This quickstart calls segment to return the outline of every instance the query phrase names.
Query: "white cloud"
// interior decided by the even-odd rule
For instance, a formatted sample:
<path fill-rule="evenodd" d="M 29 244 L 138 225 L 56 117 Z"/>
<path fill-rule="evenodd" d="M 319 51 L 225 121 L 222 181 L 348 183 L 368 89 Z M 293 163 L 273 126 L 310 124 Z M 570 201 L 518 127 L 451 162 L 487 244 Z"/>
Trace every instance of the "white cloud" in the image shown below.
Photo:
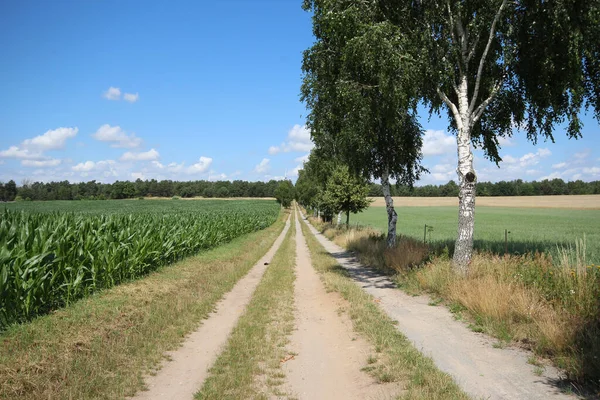
<path fill-rule="evenodd" d="M 561 169 L 565 168 L 568 164 L 565 162 L 560 162 L 562 163 L 553 164 L 552 167 L 554 169 Z"/>
<path fill-rule="evenodd" d="M 198 162 L 190 166 L 187 170 L 187 172 L 191 174 L 202 173 L 209 169 L 209 168 L 212 163 L 213 159 L 208 157 L 201 156 Z"/>
<path fill-rule="evenodd" d="M 145 180 L 145 175 L 141 172 L 133 172 L 131 173 L 131 177 L 133 180 L 142 179 L 140 180 Z"/>
<path fill-rule="evenodd" d="M 224 173 L 217 173 L 214 171 L 210 171 L 209 174 L 208 180 L 211 181 L 223 181 L 227 179 L 227 175 Z"/>
<path fill-rule="evenodd" d="M 268 150 L 268 152 L 270 155 L 274 155 L 282 151 L 281 148 L 285 145 L 283 144 L 282 143 L 282 147 L 276 146 L 270 146 Z"/>
<path fill-rule="evenodd" d="M 263 173 L 269 170 L 270 166 L 269 164 L 270 160 L 266 158 L 263 158 L 261 162 L 255 167 L 254 172 L 261 173 Z"/>
<path fill-rule="evenodd" d="M 590 154 L 591 153 L 590 149 L 585 149 L 584 151 L 580 152 L 574 154 L 574 158 L 578 160 L 583 160 L 587 158 Z"/>
<path fill-rule="evenodd" d="M 538 148 L 537 154 L 541 157 L 546 157 L 552 155 L 552 153 L 549 149 L 545 148 L 540 148 L 539 150 Z"/>
<path fill-rule="evenodd" d="M 22 166 L 35 167 L 52 167 L 57 166 L 61 164 L 62 160 L 58 159 L 38 160 L 31 160 L 25 159 L 21 161 Z"/>
<path fill-rule="evenodd" d="M 23 149 L 17 146 L 11 146 L 6 150 L 0 151 L 0 157 L 9 158 L 24 159 L 37 160 L 45 158 L 41 153 L 33 153 L 27 149 Z"/>
<path fill-rule="evenodd" d="M 98 171 L 109 170 L 116 175 L 116 173 L 113 168 L 116 164 L 115 160 L 105 160 L 96 162 L 91 161 L 87 161 L 83 163 L 79 163 L 71 168 L 73 171 L 80 172 L 88 172 L 93 170 Z"/>
<path fill-rule="evenodd" d="M 441 130 L 431 130 L 429 129 L 425 131 L 423 139 L 423 145 L 422 150 L 424 156 L 431 156 L 447 154 L 454 153 L 456 152 L 456 139 L 451 135 L 447 135 Z"/>
<path fill-rule="evenodd" d="M 45 155 L 44 152 L 50 150 L 62 149 L 64 147 L 66 140 L 77 135 L 78 131 L 78 127 L 72 128 L 61 127 L 54 130 L 49 130 L 43 134 L 30 139 L 26 139 L 17 146 L 10 146 L 8 149 L 0 151 L 0 157 L 5 158 L 12 158 L 21 160 L 21 165 L 29 167 L 49 167 L 59 165 L 62 161 L 58 159 L 51 158 Z"/>
<path fill-rule="evenodd" d="M 158 161 L 152 161 L 152 165 L 153 165 L 158 168 L 160 169 L 164 169 L 165 166 Z"/>
<path fill-rule="evenodd" d="M 90 171 L 94 168 L 95 164 L 93 161 L 87 161 L 83 163 L 80 163 L 72 167 L 72 170 L 79 172 L 85 172 Z"/>
<path fill-rule="evenodd" d="M 598 167 L 585 167 L 587 168 L 582 168 L 582 172 L 585 174 L 590 175 L 594 177 L 596 177 L 600 176 L 600 168 Z"/>
<path fill-rule="evenodd" d="M 144 152 L 132 153 L 134 152 L 127 152 L 122 155 L 120 159 L 122 161 L 151 161 L 156 160 L 160 157 L 159 152 L 154 149 Z"/>
<path fill-rule="evenodd" d="M 135 148 L 140 146 L 142 142 L 141 138 L 136 137 L 135 134 L 128 134 L 118 126 L 113 127 L 108 124 L 104 124 L 100 128 L 91 136 L 100 141 L 108 142 L 112 142 L 111 147 L 120 148 Z"/>
<path fill-rule="evenodd" d="M 78 127 L 72 128 L 61 127 L 54 130 L 49 130 L 43 134 L 35 137 L 31 139 L 27 139 L 22 142 L 22 147 L 31 150 L 36 150 L 42 152 L 48 150 L 59 149 L 63 148 L 66 140 L 76 136 L 78 132 Z"/>
<path fill-rule="evenodd" d="M 170 172 L 177 173 L 182 171 L 184 167 L 184 163 L 178 164 L 174 162 L 168 164 L 167 168 Z"/>
<path fill-rule="evenodd" d="M 137 93 L 133 94 L 129 93 L 125 93 L 123 97 L 124 100 L 128 102 L 133 103 L 137 102 L 139 98 L 139 94 Z"/>
<path fill-rule="evenodd" d="M 120 88 L 113 87 L 111 86 L 107 91 L 103 93 L 103 97 L 109 100 L 120 100 L 121 92 Z"/>
<path fill-rule="evenodd" d="M 538 149 L 536 153 L 528 153 L 519 158 L 518 159 L 510 155 L 506 155 L 502 156 L 503 162 L 504 164 L 513 165 L 521 167 L 525 167 L 535 165 L 539 163 L 541 158 L 549 157 L 552 154 L 550 150 L 546 148 Z"/>
<path fill-rule="evenodd" d="M 449 164 L 438 164 L 430 169 L 431 175 L 435 181 L 439 181 L 445 183 L 452 179 L 456 179 L 456 166 Z"/>
<path fill-rule="evenodd" d="M 284 153 L 291 152 L 309 152 L 314 146 L 311 140 L 310 133 L 307 127 L 296 124 L 288 131 L 287 141 L 278 146 L 270 146 L 268 150 L 268 154 L 274 155 L 284 151 Z"/>

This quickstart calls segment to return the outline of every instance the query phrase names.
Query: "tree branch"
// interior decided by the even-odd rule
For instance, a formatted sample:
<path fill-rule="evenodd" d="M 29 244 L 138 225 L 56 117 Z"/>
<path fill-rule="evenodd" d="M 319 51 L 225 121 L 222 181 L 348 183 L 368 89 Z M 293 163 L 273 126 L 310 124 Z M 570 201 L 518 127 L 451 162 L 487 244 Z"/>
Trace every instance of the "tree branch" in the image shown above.
<path fill-rule="evenodd" d="M 478 42 L 480 38 L 480 33 L 478 33 L 475 39 L 467 57 L 467 64 L 468 64 L 474 55 Z"/>
<path fill-rule="evenodd" d="M 495 31 L 496 25 L 505 6 L 508 0 L 503 0 L 494 18 L 492 25 L 491 25 L 487 44 L 480 60 L 478 69 L 476 77 L 476 81 L 473 95 L 469 109 L 469 115 L 473 112 L 478 96 L 483 68 L 485 61 L 495 35 Z"/>
<path fill-rule="evenodd" d="M 494 99 L 503 83 L 503 80 L 499 80 L 494 86 L 489 97 L 484 101 L 480 104 L 474 112 L 474 116 L 471 121 L 472 126 L 473 125 L 478 121 L 485 110 L 485 109 L 493 100 Z"/>
<path fill-rule="evenodd" d="M 437 87 L 437 92 L 440 97 L 445 104 L 449 107 L 453 114 L 459 129 L 462 124 L 462 121 L 460 117 L 460 114 L 455 104 L 447 97 L 445 93 L 438 88 Z"/>
<path fill-rule="evenodd" d="M 458 27 L 454 25 L 456 24 L 455 23 L 452 12 L 450 2 L 449 0 L 446 1 L 447 10 L 449 18 L 450 26 L 450 31 L 452 42 L 456 45 L 460 45 L 459 40 L 457 40 L 455 33 L 455 27 L 456 27 L 458 31 Z M 458 65 L 459 71 L 462 75 L 462 66 L 459 58 L 459 59 Z"/>

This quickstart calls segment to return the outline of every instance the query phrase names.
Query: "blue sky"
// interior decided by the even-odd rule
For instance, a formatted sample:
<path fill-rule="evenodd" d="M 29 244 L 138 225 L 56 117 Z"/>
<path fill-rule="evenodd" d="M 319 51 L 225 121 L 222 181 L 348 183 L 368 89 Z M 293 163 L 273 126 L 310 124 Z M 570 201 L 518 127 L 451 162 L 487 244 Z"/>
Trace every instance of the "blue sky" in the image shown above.
<path fill-rule="evenodd" d="M 301 0 L 149 1 L 8 1 L 0 2 L 0 181 L 85 181 L 93 179 L 104 182 L 152 178 L 181 180 L 212 179 L 266 180 L 286 176 L 293 178 L 312 145 L 304 125 L 306 109 L 299 99 L 302 52 L 313 43 L 310 15 L 301 10 Z M 591 116 L 584 116 L 583 140 L 566 140 L 562 127 L 556 130 L 556 143 L 546 142 L 530 145 L 519 131 L 505 143 L 501 152 L 505 160 L 500 169 L 487 161 L 477 151 L 475 165 L 481 180 L 562 178 L 566 180 L 581 179 L 587 181 L 600 179 L 599 125 Z M 456 177 L 456 148 L 454 138 L 447 133 L 447 121 L 423 112 L 421 122 L 426 131 L 423 161 L 431 172 L 420 183 L 444 183 Z"/>

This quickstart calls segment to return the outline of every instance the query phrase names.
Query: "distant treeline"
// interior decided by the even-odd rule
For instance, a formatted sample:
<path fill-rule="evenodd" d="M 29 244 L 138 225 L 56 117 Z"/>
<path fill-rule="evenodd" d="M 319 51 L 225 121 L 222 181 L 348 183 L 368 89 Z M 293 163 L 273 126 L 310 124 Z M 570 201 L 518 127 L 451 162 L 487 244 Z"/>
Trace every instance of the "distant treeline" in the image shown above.
<path fill-rule="evenodd" d="M 271 180 L 267 182 L 249 182 L 240 180 L 232 181 L 194 181 L 182 182 L 167 180 L 138 180 L 134 182 L 126 181 L 117 181 L 111 184 L 100 183 L 95 181 L 76 183 L 71 183 L 67 181 L 43 183 L 42 182 L 26 183 L 19 187 L 12 180 L 5 184 L 0 183 L 0 200 L 4 201 L 23 200 L 72 200 L 95 199 L 124 199 L 150 196 L 165 197 L 177 196 L 186 198 L 200 196 L 211 198 L 242 197 L 275 197 L 275 191 L 281 181 Z"/>
<path fill-rule="evenodd" d="M 93 181 L 72 184 L 67 181 L 43 183 L 42 182 L 26 183 L 18 187 L 14 181 L 0 184 L 0 201 L 27 200 L 70 200 L 93 199 L 121 199 L 154 196 L 159 197 L 192 197 L 201 196 L 209 198 L 244 197 L 275 197 L 275 193 L 280 181 L 272 180 L 268 182 L 226 181 L 193 181 L 183 182 L 167 180 L 138 180 L 134 182 L 120 181 L 110 184 Z M 520 180 L 495 182 L 478 182 L 477 187 L 477 196 L 520 196 L 600 194 L 600 181 L 584 182 L 580 180 L 565 183 L 562 179 L 549 180 L 526 182 Z M 392 196 L 428 197 L 458 197 L 458 186 L 453 180 L 443 185 L 434 185 L 416 186 L 411 189 L 407 186 L 399 185 L 391 185 Z M 369 196 L 383 196 L 380 184 L 371 183 Z"/>
<path fill-rule="evenodd" d="M 561 179 L 544 180 L 540 181 L 525 182 L 519 179 L 511 181 L 502 181 L 494 183 L 490 182 L 477 182 L 476 191 L 477 196 L 531 196 L 554 195 L 571 195 L 600 194 L 600 181 L 585 182 L 578 180 L 570 182 L 566 182 Z M 443 185 L 435 185 L 415 186 L 412 190 L 407 186 L 398 185 L 392 186 L 391 190 L 393 196 L 427 197 L 457 197 L 459 190 L 458 186 L 454 181 L 450 181 Z M 369 195 L 375 197 L 383 196 L 381 185 L 373 183 L 371 186 Z"/>

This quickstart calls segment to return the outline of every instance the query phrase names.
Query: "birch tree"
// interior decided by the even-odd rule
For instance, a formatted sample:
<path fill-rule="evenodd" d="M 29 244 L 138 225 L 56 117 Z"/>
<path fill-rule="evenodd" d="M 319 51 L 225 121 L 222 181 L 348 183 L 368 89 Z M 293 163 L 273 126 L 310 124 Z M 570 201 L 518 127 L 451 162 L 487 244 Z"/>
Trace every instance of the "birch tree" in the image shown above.
<path fill-rule="evenodd" d="M 381 0 L 379 4 L 388 21 L 396 26 L 398 34 L 410 38 L 411 46 L 397 49 L 399 53 L 410 53 L 416 61 L 415 68 L 423 73 L 419 83 L 420 95 L 435 113 L 445 108 L 457 141 L 459 194 L 458 231 L 454 254 L 454 266 L 465 274 L 472 256 L 477 175 L 473 165 L 473 147 L 481 147 L 490 160 L 500 163 L 498 137 L 511 136 L 515 125 L 526 131 L 528 139 L 535 143 L 540 138 L 552 140 L 556 125 L 567 121 L 566 135 L 570 138 L 580 138 L 582 125 L 579 115 L 583 108 L 594 107 L 596 120 L 599 116 L 600 82 L 600 9 L 598 0 L 532 0 L 520 1 L 498 0 L 480 0 L 476 1 L 454 0 L 437 1 Z"/>
<path fill-rule="evenodd" d="M 389 181 L 392 179 L 411 186 L 423 171 L 421 164 L 422 129 L 415 116 L 417 86 L 413 82 L 417 75 L 406 55 L 396 50 L 403 45 L 403 37 L 398 35 L 394 25 L 387 22 L 376 1 L 334 0 L 305 0 L 304 9 L 313 12 L 313 31 L 317 42 L 304 53 L 302 96 L 310 112 L 306 121 L 316 146 L 338 156 L 354 173 L 368 179 L 380 179 L 385 199 L 388 219 L 388 247 L 396 244 L 396 225 L 398 217 L 394 208 Z"/>

